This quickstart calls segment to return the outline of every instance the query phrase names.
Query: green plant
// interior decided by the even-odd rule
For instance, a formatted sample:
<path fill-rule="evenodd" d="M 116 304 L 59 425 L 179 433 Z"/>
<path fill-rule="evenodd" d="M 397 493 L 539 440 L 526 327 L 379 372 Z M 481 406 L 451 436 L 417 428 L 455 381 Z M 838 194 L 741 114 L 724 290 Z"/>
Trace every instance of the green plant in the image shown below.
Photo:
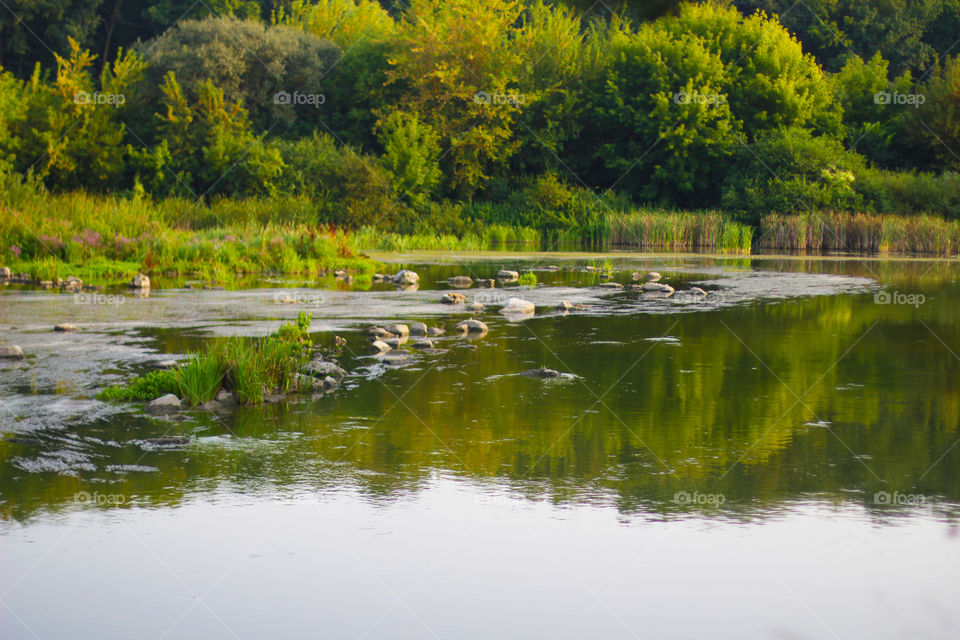
<path fill-rule="evenodd" d="M 519 285 L 536 286 L 537 282 L 537 278 L 535 273 L 529 271 L 524 273 L 519 277 L 518 282 Z"/>

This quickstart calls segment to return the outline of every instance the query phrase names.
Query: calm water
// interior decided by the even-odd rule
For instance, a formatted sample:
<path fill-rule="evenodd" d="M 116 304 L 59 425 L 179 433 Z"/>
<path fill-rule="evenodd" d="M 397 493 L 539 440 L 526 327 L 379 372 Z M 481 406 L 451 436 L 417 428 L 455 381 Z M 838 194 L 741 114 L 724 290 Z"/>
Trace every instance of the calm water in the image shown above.
<path fill-rule="evenodd" d="M 615 281 L 629 285 L 631 271 L 654 268 L 679 289 L 695 284 L 712 292 L 704 303 L 598 288 L 599 275 L 574 268 L 605 263 L 603 256 L 557 254 L 545 256 L 412 256 L 402 262 L 421 274 L 420 291 L 397 292 L 391 285 L 258 280 L 232 291 L 199 291 L 171 281 L 148 296 L 79 301 L 69 295 L 9 289 L 0 292 L 0 342 L 22 345 L 27 363 L 0 366 L 0 638 L 863 638 L 952 638 L 960 635 L 960 535 L 960 342 L 959 263 L 942 261 L 610 256 Z M 342 389 L 325 397 L 216 415 L 190 411 L 174 422 L 148 417 L 136 406 L 108 406 L 93 399 L 97 390 L 225 335 L 263 335 L 304 307 L 314 312 L 315 342 L 328 346 L 336 333 L 349 341 L 339 362 L 350 372 Z M 432 354 L 404 348 L 402 358 L 369 358 L 363 329 L 373 322 L 416 321 L 452 326 L 468 314 L 437 302 L 450 275 L 490 276 L 500 268 L 535 269 L 540 286 L 463 292 L 487 303 L 488 334 L 472 341 L 446 336 Z M 538 303 L 536 318 L 505 318 L 495 308 L 515 295 Z M 556 368 L 564 376 L 544 381 L 518 375 L 534 366 Z M 563 316 L 550 309 L 561 300 L 585 303 L 587 310 Z M 156 446 L 151 437 L 191 435 L 185 446 Z M 66 320 L 82 326 L 79 335 L 54 334 L 51 326 Z M 276 304 L 277 286 L 298 305 Z"/>

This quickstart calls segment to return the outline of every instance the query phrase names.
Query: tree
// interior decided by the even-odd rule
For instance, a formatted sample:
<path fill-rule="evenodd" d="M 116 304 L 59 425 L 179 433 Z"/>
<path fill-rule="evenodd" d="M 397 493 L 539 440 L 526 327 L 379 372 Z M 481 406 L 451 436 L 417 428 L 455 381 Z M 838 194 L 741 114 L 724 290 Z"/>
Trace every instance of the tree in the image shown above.
<path fill-rule="evenodd" d="M 440 151 L 439 138 L 430 126 L 420 121 L 418 116 L 395 112 L 384 120 L 380 133 L 384 152 L 379 161 L 391 175 L 391 182 L 394 192 L 412 206 L 422 209 L 426 206 L 439 183 L 442 174 L 438 162 Z"/>
<path fill-rule="evenodd" d="M 313 130 L 322 118 L 326 101 L 323 91 L 323 78 L 339 57 L 339 49 L 332 43 L 297 29 L 285 26 L 264 27 L 261 23 L 225 17 L 213 17 L 182 22 L 159 38 L 138 47 L 150 64 L 146 83 L 147 87 L 160 87 L 166 74 L 173 72 L 188 99 L 195 100 L 200 97 L 200 87 L 209 82 L 222 91 L 228 103 L 241 103 L 248 113 L 254 129 L 258 131 L 273 130 L 274 134 L 302 135 Z M 146 96 L 145 111 L 152 112 L 162 97 L 156 91 Z"/>

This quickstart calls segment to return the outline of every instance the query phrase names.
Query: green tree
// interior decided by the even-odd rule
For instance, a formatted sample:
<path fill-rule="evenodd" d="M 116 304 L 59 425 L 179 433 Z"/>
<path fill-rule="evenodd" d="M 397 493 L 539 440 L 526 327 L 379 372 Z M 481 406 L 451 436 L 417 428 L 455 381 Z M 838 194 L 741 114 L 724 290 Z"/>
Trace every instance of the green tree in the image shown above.
<path fill-rule="evenodd" d="M 439 137 L 430 126 L 420 121 L 418 116 L 395 112 L 383 121 L 380 134 L 384 153 L 380 159 L 381 164 L 391 173 L 391 184 L 395 193 L 411 205 L 421 209 L 425 207 L 439 183 L 442 173 L 439 166 L 438 159 L 440 153 Z"/>

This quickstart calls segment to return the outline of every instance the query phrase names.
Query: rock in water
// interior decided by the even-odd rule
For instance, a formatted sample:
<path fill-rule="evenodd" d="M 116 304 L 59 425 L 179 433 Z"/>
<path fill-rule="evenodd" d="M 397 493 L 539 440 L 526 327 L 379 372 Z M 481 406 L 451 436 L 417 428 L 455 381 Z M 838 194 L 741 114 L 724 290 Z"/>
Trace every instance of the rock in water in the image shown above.
<path fill-rule="evenodd" d="M 151 413 L 158 414 L 172 413 L 180 410 L 182 406 L 180 399 L 173 394 L 166 394 L 146 404 L 147 411 Z"/>
<path fill-rule="evenodd" d="M 328 376 L 323 379 L 323 392 L 329 392 L 335 390 L 340 385 L 339 381 L 330 376 Z"/>
<path fill-rule="evenodd" d="M 427 336 L 427 324 L 420 322 L 416 322 L 409 325 L 410 336 Z"/>
<path fill-rule="evenodd" d="M 444 329 L 437 327 L 431 327 L 426 330 L 426 335 L 433 337 L 441 336 L 445 333 Z"/>
<path fill-rule="evenodd" d="M 615 282 L 603 282 L 596 285 L 601 288 L 616 289 L 623 289 L 623 285 L 619 283 Z"/>
<path fill-rule="evenodd" d="M 495 279 L 479 279 L 476 282 L 476 286 L 484 288 L 495 288 Z"/>
<path fill-rule="evenodd" d="M 450 292 L 443 295 L 440 302 L 446 304 L 462 304 L 466 302 L 466 299 L 464 295 L 459 293 L 454 293 Z"/>
<path fill-rule="evenodd" d="M 471 318 L 456 325 L 456 330 L 461 333 L 474 333 L 472 332 L 484 333 L 488 331 L 487 325 L 481 321 Z"/>
<path fill-rule="evenodd" d="M 25 359 L 25 355 L 20 346 L 14 345 L 7 345 L 5 346 L 0 346 L 0 359 L 8 359 L 21 360 Z"/>
<path fill-rule="evenodd" d="M 224 407 L 234 406 L 238 403 L 234 394 L 224 389 L 220 389 L 217 393 L 215 397 L 215 401 Z"/>
<path fill-rule="evenodd" d="M 485 310 L 485 306 L 481 303 L 477 302 L 473 302 L 466 306 L 469 311 L 479 313 Z"/>
<path fill-rule="evenodd" d="M 674 293 L 674 289 L 669 285 L 656 282 L 647 282 L 642 285 L 642 290 L 649 293 L 652 292 L 670 294 Z"/>
<path fill-rule="evenodd" d="M 709 294 L 701 288 L 697 287 L 691 287 L 688 291 L 689 294 L 701 297 L 707 296 Z"/>
<path fill-rule="evenodd" d="M 452 286 L 458 288 L 469 288 L 473 283 L 473 279 L 469 276 L 460 275 L 458 276 L 453 276 L 448 279 L 448 283 Z"/>
<path fill-rule="evenodd" d="M 385 353 L 391 350 L 391 346 L 381 340 L 374 340 L 371 344 L 371 350 L 373 354 L 378 354 Z"/>
<path fill-rule="evenodd" d="M 12 273 L 9 267 L 0 267 L 0 279 L 6 280 L 11 278 Z"/>
<path fill-rule="evenodd" d="M 517 298 L 510 298 L 500 312 L 504 314 L 515 314 L 519 315 L 524 314 L 531 314 L 535 313 L 535 304 L 529 301 Z"/>
<path fill-rule="evenodd" d="M 661 274 L 657 272 L 648 272 L 643 278 L 648 282 L 658 282 L 661 278 Z"/>
<path fill-rule="evenodd" d="M 417 273 L 406 269 L 403 269 L 393 276 L 392 282 L 395 284 L 404 285 L 411 285 L 419 282 L 419 277 Z"/>
<path fill-rule="evenodd" d="M 135 289 L 149 289 L 151 285 L 149 277 L 142 273 L 139 273 L 133 278 L 129 284 L 129 287 Z"/>
<path fill-rule="evenodd" d="M 562 374 L 555 370 L 547 368 L 539 368 L 535 369 L 531 369 L 523 372 L 522 375 L 527 377 L 544 379 L 560 377 Z"/>
<path fill-rule="evenodd" d="M 416 349 L 434 349 L 434 343 L 430 340 L 425 338 L 419 340 L 412 344 L 412 347 Z"/>
<path fill-rule="evenodd" d="M 401 337 L 405 337 L 410 334 L 409 327 L 404 324 L 388 324 L 385 328 L 386 330 L 395 336 Z"/>
<path fill-rule="evenodd" d="M 516 271 L 501 269 L 497 274 L 497 279 L 507 282 L 511 282 L 519 280 L 519 273 Z"/>
<path fill-rule="evenodd" d="M 57 332 L 76 332 L 80 330 L 76 325 L 69 323 L 63 323 L 55 325 L 54 330 Z"/>

